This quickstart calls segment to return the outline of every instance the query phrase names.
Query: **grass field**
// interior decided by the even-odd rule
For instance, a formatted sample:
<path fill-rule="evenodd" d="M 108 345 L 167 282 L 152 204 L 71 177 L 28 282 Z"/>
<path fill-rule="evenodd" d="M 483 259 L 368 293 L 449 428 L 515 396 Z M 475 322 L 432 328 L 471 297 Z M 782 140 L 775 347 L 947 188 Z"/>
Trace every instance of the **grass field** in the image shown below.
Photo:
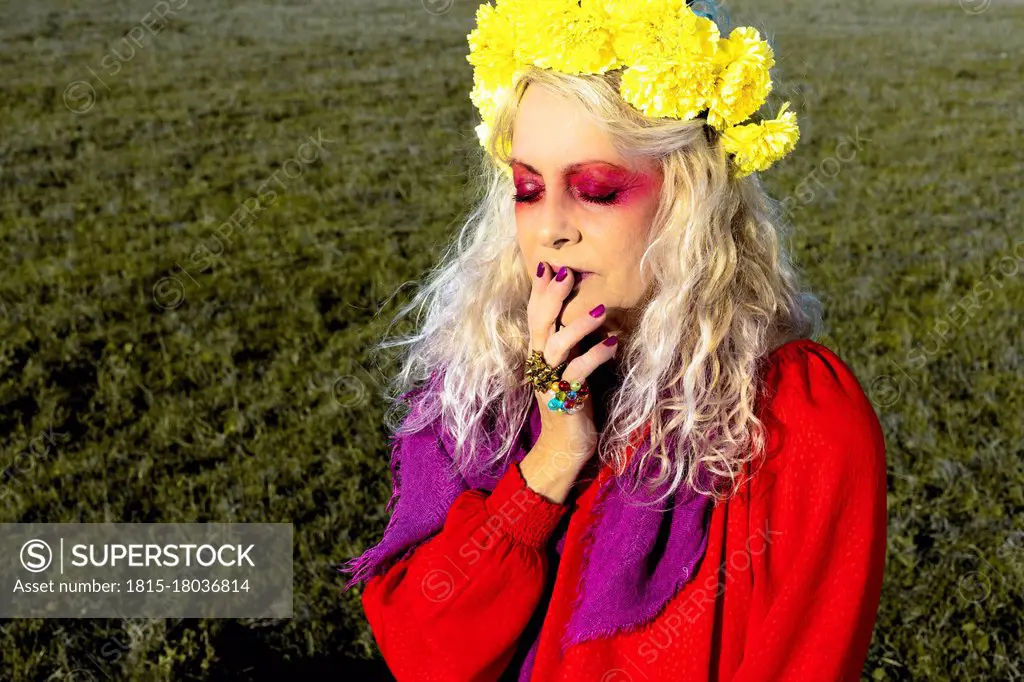
<path fill-rule="evenodd" d="M 386 0 L 246 2 L 240 0 L 89 2 L 0 0 L 0 488 L 0 522 L 294 522 L 295 617 L 287 621 L 160 620 L 132 633 L 122 620 L 7 620 L 0 625 L 0 680 L 281 679 L 325 668 L 339 679 L 375 679 L 376 650 L 354 590 L 341 596 L 342 578 L 331 568 L 380 538 L 390 486 L 380 383 L 393 369 L 367 353 L 417 278 L 436 260 L 466 207 L 469 155 L 476 147 L 465 41 L 476 4 Z M 826 305 L 830 329 L 822 339 L 852 367 L 876 404 L 888 445 L 890 528 L 885 587 L 864 680 L 1024 680 L 1024 442 L 1020 312 L 1024 309 L 1021 154 L 1024 4 L 979 0 L 931 2 L 735 0 L 726 5 L 733 23 L 764 29 L 777 47 L 776 96 L 793 101 L 804 137 L 794 153 L 764 177 L 776 197 L 790 197 L 796 258 Z M 251 198 L 273 190 L 276 199 L 242 231 L 215 232 Z M 43 433 L 51 439 L 42 457 L 21 454 Z M 106 654 L 113 639 L 132 642 L 116 657 Z"/>

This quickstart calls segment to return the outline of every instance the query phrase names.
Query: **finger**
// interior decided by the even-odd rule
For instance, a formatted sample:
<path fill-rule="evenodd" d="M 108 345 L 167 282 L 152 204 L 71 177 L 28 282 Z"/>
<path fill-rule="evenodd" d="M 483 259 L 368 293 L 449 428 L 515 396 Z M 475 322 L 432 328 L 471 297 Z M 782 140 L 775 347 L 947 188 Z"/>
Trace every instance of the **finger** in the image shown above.
<path fill-rule="evenodd" d="M 554 275 L 551 267 L 546 261 L 539 261 L 532 282 L 530 299 L 528 303 L 528 322 L 530 337 L 530 350 L 543 350 L 550 335 L 555 332 L 554 317 L 550 313 L 550 305 L 545 294 L 548 286 Z"/>
<path fill-rule="evenodd" d="M 557 273 L 554 273 L 545 290 L 544 294 L 550 307 L 549 311 L 556 323 L 556 330 L 566 299 L 571 292 L 575 283 L 573 271 L 566 266 L 562 266 Z"/>
<path fill-rule="evenodd" d="M 615 356 L 618 348 L 617 338 L 614 334 L 570 362 L 562 373 L 562 378 L 567 381 L 583 381 L 591 375 L 596 368 Z M 614 339 L 615 343 L 609 345 L 609 341 Z"/>
<path fill-rule="evenodd" d="M 545 330 L 543 344 L 535 347 L 544 349 L 545 360 L 552 365 L 558 365 L 565 361 L 571 344 L 562 343 L 557 349 L 557 354 L 552 354 L 552 349 L 548 347 L 550 339 L 553 335 L 559 332 L 558 321 L 561 314 L 565 299 L 571 291 L 573 286 L 573 272 L 564 266 L 558 273 L 551 277 L 540 297 L 537 308 L 538 325 L 542 324 Z"/>
<path fill-rule="evenodd" d="M 553 383 L 541 391 L 535 391 L 539 397 L 546 401 L 546 400 L 557 391 Z M 574 346 L 570 351 L 568 356 L 565 362 L 568 362 L 579 356 L 579 350 L 578 346 Z M 550 363 L 554 367 L 558 365 Z M 562 364 L 560 362 L 556 364 Z"/>
<path fill-rule="evenodd" d="M 568 325 L 558 330 L 549 337 L 544 353 L 552 358 L 551 363 L 556 364 L 575 358 L 579 353 L 572 354 L 574 349 L 577 349 L 583 339 L 596 330 L 603 324 L 607 316 L 607 310 L 603 304 L 592 309 L 588 315 L 579 317 Z"/>
<path fill-rule="evenodd" d="M 535 284 L 532 292 L 528 316 L 530 321 L 533 349 L 543 349 L 546 361 L 553 365 L 560 364 L 565 358 L 558 359 L 550 357 L 546 349 L 547 341 L 557 330 L 556 324 L 564 301 L 573 288 L 573 275 L 571 270 L 564 266 L 558 273 L 553 273 L 550 264 L 543 261 L 544 271 Z"/>

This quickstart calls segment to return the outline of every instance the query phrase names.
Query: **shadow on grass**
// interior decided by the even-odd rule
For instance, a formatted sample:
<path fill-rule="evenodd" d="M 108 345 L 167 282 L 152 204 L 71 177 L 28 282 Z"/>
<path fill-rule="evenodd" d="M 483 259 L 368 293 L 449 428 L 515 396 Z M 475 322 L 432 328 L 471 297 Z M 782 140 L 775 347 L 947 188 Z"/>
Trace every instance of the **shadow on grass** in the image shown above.
<path fill-rule="evenodd" d="M 266 639 L 250 629 L 232 623 L 217 636 L 213 646 L 218 656 L 216 680 L 227 680 L 276 681 L 290 679 L 315 679 L 314 675 L 357 682 L 395 682 L 394 676 L 390 673 L 382 660 L 357 659 L 330 652 L 322 652 L 315 656 L 288 660 L 285 653 L 267 645 Z"/>

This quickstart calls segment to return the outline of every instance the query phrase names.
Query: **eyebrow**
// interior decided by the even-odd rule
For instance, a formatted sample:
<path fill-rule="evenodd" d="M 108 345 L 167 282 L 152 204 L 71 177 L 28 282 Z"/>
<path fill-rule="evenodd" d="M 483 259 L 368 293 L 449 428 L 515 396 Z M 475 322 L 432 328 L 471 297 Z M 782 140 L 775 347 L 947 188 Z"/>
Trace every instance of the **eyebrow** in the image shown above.
<path fill-rule="evenodd" d="M 561 169 L 562 175 L 569 175 L 574 173 L 584 166 L 595 164 L 602 164 L 609 165 L 628 170 L 625 166 L 602 159 L 592 159 L 578 162 L 565 166 Z M 529 164 L 515 157 L 510 157 L 509 164 L 519 164 L 523 166 L 531 172 L 538 175 L 543 175 L 541 172 Z"/>

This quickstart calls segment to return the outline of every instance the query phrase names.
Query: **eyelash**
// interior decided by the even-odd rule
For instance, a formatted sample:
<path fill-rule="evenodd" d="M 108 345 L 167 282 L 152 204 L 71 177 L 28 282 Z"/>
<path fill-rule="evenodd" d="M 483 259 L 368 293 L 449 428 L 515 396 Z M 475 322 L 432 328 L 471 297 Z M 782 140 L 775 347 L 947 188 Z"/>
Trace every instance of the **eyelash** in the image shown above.
<path fill-rule="evenodd" d="M 615 203 L 618 197 L 619 191 L 614 190 L 606 194 L 597 196 L 589 196 L 574 192 L 578 196 L 584 201 L 599 205 L 607 205 Z M 523 195 L 515 194 L 514 199 L 516 203 L 531 203 L 535 201 L 540 192 L 536 192 L 529 195 Z"/>
<path fill-rule="evenodd" d="M 584 200 L 598 204 L 611 204 L 616 202 L 619 193 L 618 190 L 613 190 L 607 194 L 598 196 L 593 196 L 585 197 Z"/>

